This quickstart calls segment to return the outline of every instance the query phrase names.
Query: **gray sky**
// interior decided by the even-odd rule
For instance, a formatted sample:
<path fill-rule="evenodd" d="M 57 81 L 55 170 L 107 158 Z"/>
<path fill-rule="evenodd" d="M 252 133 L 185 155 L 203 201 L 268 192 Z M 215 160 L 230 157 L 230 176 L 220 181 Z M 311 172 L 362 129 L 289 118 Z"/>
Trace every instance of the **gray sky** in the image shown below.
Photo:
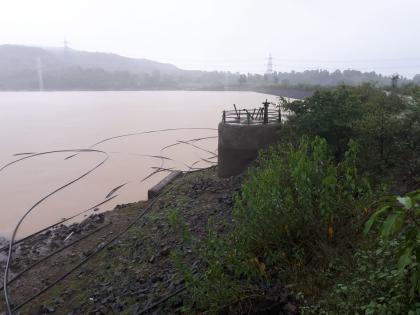
<path fill-rule="evenodd" d="M 183 69 L 222 70 L 264 73 L 269 52 L 273 55 L 274 71 L 284 71 L 322 68 L 330 70 L 351 68 L 366 71 L 374 70 L 386 74 L 397 72 L 409 77 L 420 72 L 420 0 L 218 0 L 26 0 L 0 0 L 0 44 L 19 44 L 45 46 L 62 46 L 64 38 L 68 39 L 70 47 L 81 50 L 111 52 L 126 56 L 143 58 L 172 63 Z"/>

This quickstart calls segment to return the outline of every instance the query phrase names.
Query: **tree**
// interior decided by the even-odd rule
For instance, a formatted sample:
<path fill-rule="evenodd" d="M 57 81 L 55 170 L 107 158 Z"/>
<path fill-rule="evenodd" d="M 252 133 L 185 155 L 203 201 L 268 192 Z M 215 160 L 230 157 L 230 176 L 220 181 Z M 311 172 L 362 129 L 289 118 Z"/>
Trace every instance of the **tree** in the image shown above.
<path fill-rule="evenodd" d="M 306 134 L 313 135 L 317 135 L 326 139 L 331 149 L 337 160 L 342 158 L 350 139 L 355 137 L 355 132 L 352 126 L 353 122 L 362 116 L 361 100 L 352 91 L 349 87 L 342 86 L 338 88 L 330 91 L 326 90 L 316 91 L 313 96 L 302 101 L 297 101 L 285 104 L 283 109 L 292 113 L 286 126 L 293 129 L 293 133 L 300 136 Z"/>
<path fill-rule="evenodd" d="M 247 81 L 247 79 L 246 75 L 242 74 L 239 76 L 239 77 L 238 81 L 240 85 L 244 85 Z"/>

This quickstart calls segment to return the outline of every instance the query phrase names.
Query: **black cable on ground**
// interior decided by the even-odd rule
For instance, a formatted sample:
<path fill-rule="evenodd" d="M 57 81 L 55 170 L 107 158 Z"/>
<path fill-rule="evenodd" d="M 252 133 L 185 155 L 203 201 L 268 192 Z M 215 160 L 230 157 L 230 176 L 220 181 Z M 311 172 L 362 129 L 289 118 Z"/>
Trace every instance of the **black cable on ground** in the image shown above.
<path fill-rule="evenodd" d="M 139 311 L 139 312 L 135 314 L 138 315 L 144 314 L 152 310 L 153 309 L 169 300 L 171 298 L 185 291 L 187 287 L 184 285 L 178 289 L 167 295 L 151 305 Z M 195 280 L 199 280 L 202 276 L 201 276 Z"/>
<path fill-rule="evenodd" d="M 212 165 L 212 166 L 204 168 L 195 169 L 190 171 L 184 171 L 183 173 L 187 174 L 189 173 L 193 173 L 206 170 L 210 169 L 215 168 L 218 166 L 216 165 Z"/>
<path fill-rule="evenodd" d="M 107 227 L 111 225 L 113 223 L 111 222 L 108 223 L 86 234 L 72 242 L 43 257 L 37 261 L 33 263 L 23 270 L 17 274 L 10 280 L 8 281 L 8 285 L 9 285 L 14 282 L 18 279 L 24 274 L 46 260 L 59 253 L 68 248 L 89 237 Z M 0 287 L 0 291 L 3 290 L 3 287 L 4 286 Z"/>
<path fill-rule="evenodd" d="M 99 163 L 89 170 L 80 176 L 65 184 L 56 189 L 39 200 L 28 210 L 25 213 L 20 219 L 14 229 L 9 244 L 8 256 L 6 262 L 6 266 L 4 272 L 3 287 L 6 306 L 6 310 L 9 315 L 12 315 L 8 293 L 7 286 L 9 271 L 12 259 L 12 250 L 15 238 L 20 226 L 29 213 L 44 201 L 59 191 L 71 185 L 81 179 L 85 177 L 94 171 L 102 165 L 108 160 L 109 156 L 106 152 L 98 150 L 88 149 L 74 149 L 72 150 L 57 150 L 39 153 L 22 158 L 11 162 L 0 168 L 0 172 L 9 166 L 23 160 L 31 158 L 36 156 L 50 154 L 54 153 L 73 152 L 94 152 L 104 154 L 105 158 Z"/>
<path fill-rule="evenodd" d="M 162 168 L 158 167 L 158 168 L 149 174 L 140 181 L 141 182 L 143 182 L 151 177 L 156 174 L 162 172 L 168 172 L 177 171 L 172 168 Z"/>
<path fill-rule="evenodd" d="M 119 195 L 115 195 L 89 208 L 75 214 L 58 222 L 46 227 L 15 242 L 14 241 L 14 246 L 29 239 L 45 231 L 55 227 L 68 221 L 78 216 L 96 208 L 110 201 Z M 191 171 L 198 171 L 206 169 L 206 168 L 194 168 L 188 165 L 185 165 L 191 170 L 189 171 L 182 171 L 183 173 L 187 173 Z M 166 157 L 160 156 L 144 155 L 140 156 L 161 158 L 165 159 L 172 160 L 172 159 Z M 203 138 L 199 138 L 188 140 L 189 141 L 195 141 L 205 139 L 210 139 L 216 137 L 207 137 Z M 203 158 L 200 159 L 204 161 L 210 163 L 218 163 L 216 162 L 209 161 Z M 0 252 L 8 248 L 8 246 L 0 247 Z M 162 172 L 164 170 L 169 171 L 173 171 L 175 170 L 161 168 Z M 120 152 L 107 152 L 110 153 L 122 153 Z M 182 144 L 178 142 L 172 145 Z M 122 185 L 117 187 L 118 189 L 124 185 Z M 27 154 L 35 154 L 33 153 L 24 153 Z M 194 163 L 198 163 L 198 161 Z M 217 155 L 214 156 L 217 157 Z"/>
<path fill-rule="evenodd" d="M 142 213 L 140 214 L 128 225 L 118 234 L 104 244 L 95 251 L 93 252 L 71 269 L 52 283 L 17 306 L 11 311 L 14 312 L 20 309 L 53 287 L 66 278 L 72 273 L 78 269 L 83 265 L 91 258 L 97 254 L 117 239 L 124 234 L 137 222 L 143 217 L 160 198 L 170 192 L 174 187 L 173 183 L 166 191 L 159 196 L 152 200 L 150 204 L 146 207 Z M 180 293 L 185 290 L 185 287 L 182 287 L 168 296 L 162 299 L 141 312 L 146 312 L 157 306 L 161 304 L 170 298 Z M 184 174 L 191 173 L 199 171 L 198 169 L 193 171 L 189 171 L 183 172 Z M 216 166 L 213 166 L 206 168 L 200 170 L 211 169 Z"/>
<path fill-rule="evenodd" d="M 64 223 L 78 216 L 96 208 L 110 201 L 120 195 L 115 195 L 89 208 L 75 214 L 58 222 L 44 228 L 17 241 L 12 245 L 16 245 L 29 239 L 45 231 L 55 227 Z M 3 246 L 5 247 L 0 248 L 0 252 L 1 251 L 8 248 L 8 246 Z"/>
<path fill-rule="evenodd" d="M 92 169 L 85 173 L 81 176 L 70 182 L 58 188 L 49 194 L 45 196 L 32 206 L 21 218 L 13 231 L 11 240 L 9 244 L 9 248 L 5 271 L 4 274 L 4 293 L 7 310 L 7 312 L 11 315 L 12 313 L 8 296 L 7 287 L 8 274 L 12 258 L 12 249 L 17 232 L 21 224 L 29 213 L 36 207 L 48 198 L 59 191 L 69 186 L 92 172 L 106 162 L 109 156 L 105 151 L 91 149 L 93 147 L 100 144 L 113 139 L 143 134 L 147 134 L 166 131 L 185 130 L 218 130 L 214 128 L 171 128 L 169 129 L 165 129 L 134 133 L 121 135 L 108 138 L 100 141 L 92 145 L 90 149 L 56 150 L 32 154 L 13 161 L 7 164 L 0 168 L 0 172 L 13 164 L 17 163 L 23 160 L 29 159 L 37 156 L 55 153 L 72 152 L 77 152 L 77 153 L 66 158 L 71 158 L 71 157 L 83 152 L 95 152 L 105 154 L 106 158 Z M 154 203 L 153 201 L 151 205 Z"/>
<path fill-rule="evenodd" d="M 146 207 L 141 214 L 140 214 L 131 222 L 119 233 L 93 252 L 87 256 L 75 266 L 68 271 L 57 279 L 52 283 L 20 304 L 13 309 L 10 314 L 18 310 L 38 297 L 47 291 L 66 278 L 72 273 L 83 265 L 91 258 L 97 254 L 128 231 L 129 229 L 143 217 L 160 198 L 170 192 L 174 187 L 175 187 L 173 183 L 166 191 L 159 196 L 152 200 Z"/>
<path fill-rule="evenodd" d="M 150 311 L 158 306 L 162 304 L 171 298 L 181 293 L 186 290 L 186 286 L 184 286 L 180 288 L 169 294 L 163 298 L 159 300 L 151 305 L 141 310 L 140 312 L 136 313 L 136 315 L 139 315 L 144 314 Z"/>

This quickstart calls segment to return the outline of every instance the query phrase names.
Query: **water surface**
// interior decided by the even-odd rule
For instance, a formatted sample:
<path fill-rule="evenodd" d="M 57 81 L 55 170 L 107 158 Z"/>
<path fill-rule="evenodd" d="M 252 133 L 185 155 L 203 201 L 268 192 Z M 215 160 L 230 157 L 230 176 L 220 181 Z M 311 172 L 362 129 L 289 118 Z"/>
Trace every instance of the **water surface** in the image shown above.
<path fill-rule="evenodd" d="M 249 92 L 147 91 L 131 92 L 0 92 L 0 166 L 25 155 L 14 156 L 14 154 L 69 149 L 84 149 L 103 139 L 123 134 L 171 128 L 217 128 L 223 109 L 231 109 L 234 103 L 241 108 L 259 107 L 265 99 L 276 102 L 275 96 Z M 117 138 L 94 147 L 109 154 L 108 161 L 88 176 L 48 199 L 35 209 L 25 220 L 17 237 L 22 237 L 103 201 L 112 189 L 122 184 L 128 183 L 115 193 L 119 195 L 110 202 L 100 207 L 100 211 L 112 209 L 115 205 L 147 199 L 147 189 L 166 176 L 167 172 L 161 172 L 142 181 L 158 167 L 186 170 L 210 166 L 212 161 L 216 161 L 217 138 L 190 142 L 196 146 L 179 142 L 198 138 L 217 137 L 217 130 L 183 129 Z M 99 153 L 84 153 L 68 159 L 69 153 L 56 153 L 25 160 L 0 172 L 0 235 L 9 236 L 19 218 L 37 201 L 58 187 L 88 171 L 105 157 Z M 166 156 L 166 160 L 145 155 Z"/>

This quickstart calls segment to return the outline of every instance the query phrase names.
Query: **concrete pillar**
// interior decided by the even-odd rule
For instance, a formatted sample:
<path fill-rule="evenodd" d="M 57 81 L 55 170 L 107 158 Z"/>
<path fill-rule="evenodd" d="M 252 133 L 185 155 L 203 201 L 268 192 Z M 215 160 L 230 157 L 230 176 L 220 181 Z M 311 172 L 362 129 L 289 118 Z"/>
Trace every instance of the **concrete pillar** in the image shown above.
<path fill-rule="evenodd" d="M 280 123 L 259 124 L 231 124 L 220 122 L 218 129 L 218 173 L 219 177 L 227 177 L 236 175 L 245 170 L 248 166 L 257 156 L 259 150 L 267 147 L 272 144 L 278 142 L 280 136 L 279 132 L 281 125 Z"/>

